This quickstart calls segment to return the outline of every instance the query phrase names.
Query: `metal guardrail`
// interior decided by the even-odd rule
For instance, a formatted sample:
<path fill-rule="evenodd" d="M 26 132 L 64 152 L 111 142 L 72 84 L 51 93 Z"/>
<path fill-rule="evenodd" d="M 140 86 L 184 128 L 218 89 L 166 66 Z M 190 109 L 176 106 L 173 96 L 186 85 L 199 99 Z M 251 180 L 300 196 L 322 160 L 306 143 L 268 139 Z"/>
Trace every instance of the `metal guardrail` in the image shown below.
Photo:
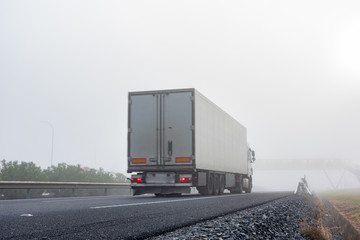
<path fill-rule="evenodd" d="M 107 195 L 107 189 L 129 189 L 130 192 L 130 183 L 103 183 L 81 182 L 52 182 L 30 181 L 0 181 L 0 189 L 26 189 L 26 198 L 30 200 L 30 189 L 72 189 L 72 196 L 75 196 L 75 189 L 104 189 L 104 195 Z"/>

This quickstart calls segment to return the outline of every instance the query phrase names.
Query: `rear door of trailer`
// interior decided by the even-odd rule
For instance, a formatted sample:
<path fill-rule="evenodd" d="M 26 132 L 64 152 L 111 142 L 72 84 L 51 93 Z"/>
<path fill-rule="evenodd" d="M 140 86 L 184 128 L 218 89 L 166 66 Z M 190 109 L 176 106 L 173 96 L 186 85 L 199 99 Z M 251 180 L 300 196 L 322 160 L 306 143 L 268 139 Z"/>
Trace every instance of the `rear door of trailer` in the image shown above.
<path fill-rule="evenodd" d="M 168 169 L 175 169 L 182 166 L 184 167 L 192 165 L 194 160 L 194 148 L 193 144 L 194 140 L 193 95 L 193 90 L 184 90 L 180 91 L 139 92 L 129 93 L 129 123 L 128 146 L 129 168 L 134 167 L 143 169 L 145 172 L 147 168 L 165 171 Z"/>

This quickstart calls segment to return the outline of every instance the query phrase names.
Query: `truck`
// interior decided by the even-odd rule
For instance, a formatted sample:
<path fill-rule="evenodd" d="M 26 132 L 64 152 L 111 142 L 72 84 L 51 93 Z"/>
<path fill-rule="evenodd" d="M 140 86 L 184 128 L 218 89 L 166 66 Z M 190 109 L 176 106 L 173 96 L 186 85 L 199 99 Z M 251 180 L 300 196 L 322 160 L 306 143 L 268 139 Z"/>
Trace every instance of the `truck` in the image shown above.
<path fill-rule="evenodd" d="M 247 145 L 247 132 L 246 128 L 195 89 L 180 89 L 128 92 L 128 173 L 132 173 L 131 178 L 131 187 L 134 195 L 146 194 L 150 193 L 160 196 L 186 193 L 190 193 L 191 188 L 196 188 L 201 195 L 216 195 L 223 194 L 225 189 L 233 193 L 251 192 L 253 184 L 253 171 L 252 164 L 255 160 L 255 152 Z"/>

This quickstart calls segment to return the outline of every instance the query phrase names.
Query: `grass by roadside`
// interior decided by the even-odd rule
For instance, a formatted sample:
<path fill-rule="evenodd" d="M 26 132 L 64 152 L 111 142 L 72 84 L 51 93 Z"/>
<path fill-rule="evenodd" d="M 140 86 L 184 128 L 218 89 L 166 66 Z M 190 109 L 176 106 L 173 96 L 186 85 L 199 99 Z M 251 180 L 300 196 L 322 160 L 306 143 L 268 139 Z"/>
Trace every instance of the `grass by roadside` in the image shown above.
<path fill-rule="evenodd" d="M 314 219 L 315 224 L 313 224 L 301 223 L 302 226 L 300 232 L 303 237 L 308 240 L 328 240 L 332 239 L 331 234 L 331 232 L 324 226 L 323 219 L 323 215 L 325 214 L 325 210 L 323 204 L 319 198 L 315 195 L 310 196 L 308 195 L 304 195 L 304 197 L 311 201 L 315 209 L 314 210 L 312 218 Z"/>
<path fill-rule="evenodd" d="M 360 227 L 360 189 L 356 189 L 354 190 L 340 190 L 322 193 L 321 196 L 324 197 L 340 210 L 339 211 L 343 213 L 346 217 L 352 221 L 359 227 Z"/>

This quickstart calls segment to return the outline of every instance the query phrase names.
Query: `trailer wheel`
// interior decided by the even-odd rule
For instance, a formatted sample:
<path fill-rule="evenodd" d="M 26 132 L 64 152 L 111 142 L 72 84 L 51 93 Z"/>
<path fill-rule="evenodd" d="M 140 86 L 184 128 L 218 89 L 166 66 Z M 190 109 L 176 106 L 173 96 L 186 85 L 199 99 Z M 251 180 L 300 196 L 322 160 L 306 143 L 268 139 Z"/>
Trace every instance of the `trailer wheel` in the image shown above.
<path fill-rule="evenodd" d="M 219 181 L 220 179 L 219 184 L 220 182 L 219 189 L 219 195 L 222 195 L 224 193 L 225 185 L 224 175 L 220 175 L 219 178 L 220 176 Z"/>
<path fill-rule="evenodd" d="M 230 190 L 231 193 L 240 194 L 243 192 L 242 180 L 242 176 L 239 176 L 237 179 L 237 183 L 235 187 L 231 189 Z"/>
<path fill-rule="evenodd" d="M 238 188 L 237 186 L 238 190 L 238 192 L 240 195 L 243 191 L 242 176 L 240 176 L 239 183 Z"/>
<path fill-rule="evenodd" d="M 214 185 L 214 175 L 210 173 L 208 175 L 208 179 L 206 187 L 206 195 L 213 195 Z"/>
<path fill-rule="evenodd" d="M 206 195 L 206 187 L 196 187 L 196 188 L 201 195 Z"/>
<path fill-rule="evenodd" d="M 217 195 L 219 194 L 220 186 L 220 178 L 219 180 L 220 176 L 218 174 L 214 174 L 214 184 L 213 195 Z"/>
<path fill-rule="evenodd" d="M 250 177 L 249 180 L 249 188 L 244 188 L 245 192 L 247 193 L 251 193 L 252 189 L 252 177 Z"/>

